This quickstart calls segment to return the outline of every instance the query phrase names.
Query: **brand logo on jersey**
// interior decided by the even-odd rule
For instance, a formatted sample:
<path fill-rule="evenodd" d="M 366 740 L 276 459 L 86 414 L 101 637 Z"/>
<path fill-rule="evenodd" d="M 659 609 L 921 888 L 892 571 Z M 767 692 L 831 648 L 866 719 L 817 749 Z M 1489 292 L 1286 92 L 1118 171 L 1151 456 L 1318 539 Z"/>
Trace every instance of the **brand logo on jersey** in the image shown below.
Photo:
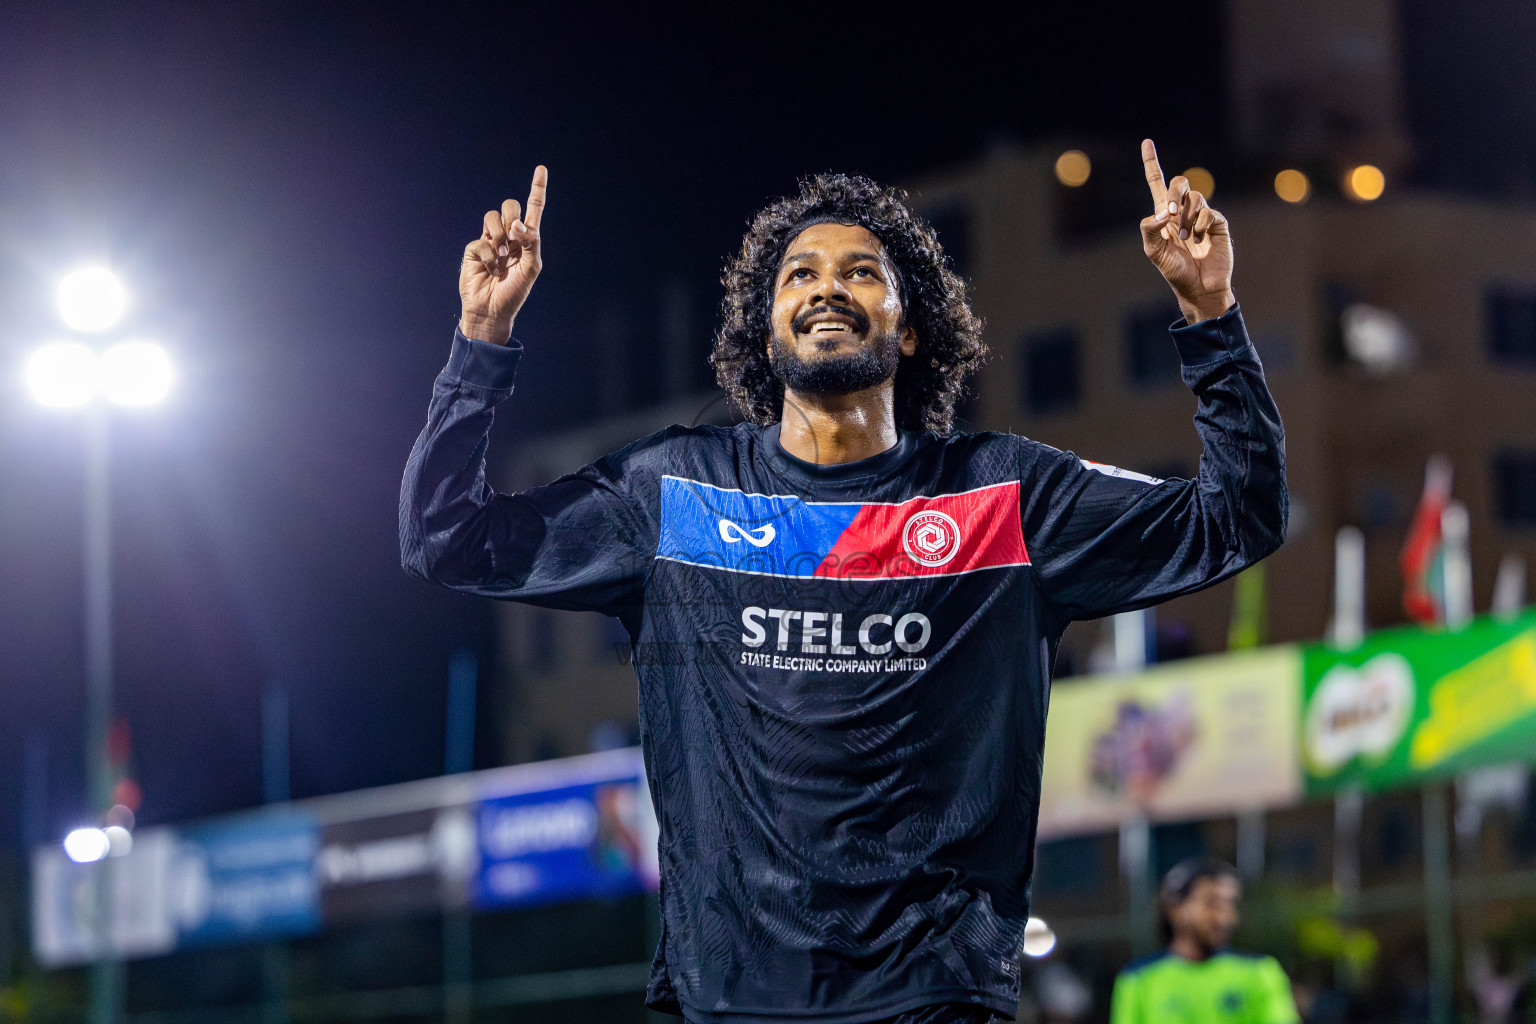
<path fill-rule="evenodd" d="M 743 650 L 739 654 L 737 663 L 746 667 L 805 672 L 850 673 L 926 671 L 930 664 L 922 654 L 933 637 L 933 623 L 923 612 L 878 612 L 846 618 L 844 613 L 818 609 L 769 608 L 748 605 L 741 612 Z"/>
<path fill-rule="evenodd" d="M 942 566 L 954 558 L 960 547 L 960 530 L 955 520 L 945 513 L 931 509 L 914 514 L 907 520 L 902 532 L 903 549 L 918 564 L 928 567 Z"/>
<path fill-rule="evenodd" d="M 773 542 L 776 535 L 775 527 L 771 524 L 767 524 L 756 530 L 746 529 L 731 520 L 722 518 L 719 522 L 719 533 L 722 540 L 728 543 L 736 543 L 744 540 L 755 547 L 762 548 Z"/>

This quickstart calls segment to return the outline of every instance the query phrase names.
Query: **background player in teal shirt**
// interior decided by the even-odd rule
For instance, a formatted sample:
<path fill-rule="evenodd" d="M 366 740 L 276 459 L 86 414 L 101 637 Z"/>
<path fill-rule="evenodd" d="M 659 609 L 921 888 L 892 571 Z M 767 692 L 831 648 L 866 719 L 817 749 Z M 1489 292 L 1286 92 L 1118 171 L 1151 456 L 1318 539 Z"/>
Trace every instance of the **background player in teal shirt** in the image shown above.
<path fill-rule="evenodd" d="M 1295 1024 L 1299 1018 L 1287 977 L 1274 957 L 1235 952 L 1226 947 L 1238 923 L 1241 886 L 1236 870 L 1220 862 L 1199 858 L 1180 862 L 1165 877 L 1159 893 L 1166 948 L 1161 954 L 1130 964 L 1115 980 L 1111 1024 Z"/>

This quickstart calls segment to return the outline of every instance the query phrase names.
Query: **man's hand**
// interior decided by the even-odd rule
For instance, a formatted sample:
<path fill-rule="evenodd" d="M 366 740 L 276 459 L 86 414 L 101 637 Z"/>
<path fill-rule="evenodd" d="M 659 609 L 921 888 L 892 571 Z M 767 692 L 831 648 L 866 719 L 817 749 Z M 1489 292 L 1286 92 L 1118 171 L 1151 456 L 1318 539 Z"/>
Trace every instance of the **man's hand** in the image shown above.
<path fill-rule="evenodd" d="M 459 283 L 462 306 L 460 330 L 467 338 L 502 344 L 509 340 L 514 319 L 526 300 L 542 266 L 539 227 L 545 203 L 548 170 L 542 165 L 535 167 L 525 218 L 517 200 L 506 199 L 499 210 L 485 213 L 482 235 L 465 247 Z"/>
<path fill-rule="evenodd" d="M 1152 140 L 1146 139 L 1140 145 L 1144 167 L 1154 204 L 1154 213 L 1140 222 L 1145 252 L 1170 285 L 1189 324 L 1223 315 L 1235 301 L 1231 288 L 1233 252 L 1227 219 L 1208 205 L 1205 197 L 1190 188 L 1188 180 L 1180 175 L 1166 185 Z"/>

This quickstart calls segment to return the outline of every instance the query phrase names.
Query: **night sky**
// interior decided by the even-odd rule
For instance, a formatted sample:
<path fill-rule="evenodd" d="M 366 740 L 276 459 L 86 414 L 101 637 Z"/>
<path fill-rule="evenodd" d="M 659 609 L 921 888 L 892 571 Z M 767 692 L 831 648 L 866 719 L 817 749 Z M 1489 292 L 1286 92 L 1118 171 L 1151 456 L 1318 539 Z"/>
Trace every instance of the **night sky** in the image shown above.
<path fill-rule="evenodd" d="M 0 838 L 21 834 L 23 754 L 29 736 L 48 747 L 47 838 L 82 814 L 81 417 L 38 409 L 24 393 L 19 370 L 30 348 L 55 333 L 52 282 L 78 262 L 108 258 L 135 292 L 129 328 L 164 340 L 182 367 L 175 400 L 151 414 L 119 414 L 115 438 L 118 710 L 132 725 L 146 823 L 220 812 L 260 802 L 260 691 L 275 679 L 293 692 L 292 791 L 297 798 L 440 772 L 447 657 L 460 645 L 493 655 L 490 605 L 412 582 L 399 570 L 395 520 L 399 476 L 452 333 L 457 257 L 488 207 L 525 192 L 535 162 L 551 168 L 544 272 L 516 329 L 528 347 L 516 399 L 498 420 L 499 440 L 577 424 L 609 411 L 592 403 L 596 325 L 624 323 L 621 366 L 632 406 L 653 390 L 659 295 L 683 286 L 696 308 L 699 385 L 722 263 L 752 211 L 809 171 L 856 170 L 890 182 L 967 161 L 1000 142 L 1087 135 L 1128 139 L 1126 173 L 1139 173 L 1134 141 L 1150 133 L 1176 156 L 1219 166 L 1224 68 L 1217 3 L 1086 5 L 944 20 L 887 5 L 747 5 L 724 21 L 715 6 L 640 14 L 632 5 L 479 5 L 446 15 L 447 5 L 10 5 L 0 17 L 0 787 Z M 1404 4 L 1409 112 L 1420 184 L 1528 197 L 1536 178 L 1536 76 L 1528 61 L 1536 17 L 1518 0 Z M 497 763 L 493 730 L 482 725 L 477 764 Z M 482 687 L 481 711 L 493 712 L 498 694 Z"/>

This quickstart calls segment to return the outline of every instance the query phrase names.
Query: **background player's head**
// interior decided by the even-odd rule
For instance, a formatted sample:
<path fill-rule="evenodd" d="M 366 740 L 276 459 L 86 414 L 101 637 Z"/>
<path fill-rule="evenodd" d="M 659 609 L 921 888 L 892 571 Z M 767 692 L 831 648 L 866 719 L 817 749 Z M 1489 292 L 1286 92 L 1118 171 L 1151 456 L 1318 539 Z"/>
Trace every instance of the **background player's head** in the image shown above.
<path fill-rule="evenodd" d="M 856 175 L 822 174 L 801 181 L 799 193 L 773 202 L 753 219 L 740 251 L 726 266 L 722 322 L 711 359 L 719 381 L 751 421 L 767 425 L 780 419 L 786 383 L 797 393 L 850 393 L 894 379 L 895 414 L 899 427 L 945 434 L 952 430 L 954 406 L 968 377 L 985 355 L 980 322 L 970 308 L 965 286 L 947 260 L 932 228 L 908 210 L 904 194 Z"/>
<path fill-rule="evenodd" d="M 1241 884 L 1238 872 L 1231 865 L 1208 858 L 1191 858 L 1177 863 L 1164 877 L 1158 894 L 1164 942 L 1185 944 L 1203 956 L 1211 955 L 1227 946 L 1238 924 Z"/>

